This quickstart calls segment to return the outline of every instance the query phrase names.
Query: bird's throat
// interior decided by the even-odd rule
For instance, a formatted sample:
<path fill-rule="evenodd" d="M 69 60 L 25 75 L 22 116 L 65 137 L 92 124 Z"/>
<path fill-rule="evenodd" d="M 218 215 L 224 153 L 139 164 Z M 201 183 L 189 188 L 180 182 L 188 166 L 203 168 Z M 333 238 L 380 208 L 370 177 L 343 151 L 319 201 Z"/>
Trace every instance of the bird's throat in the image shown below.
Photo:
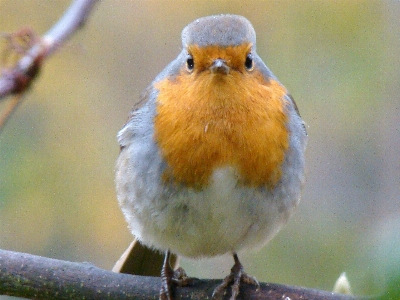
<path fill-rule="evenodd" d="M 286 126 L 288 119 L 284 112 L 286 104 L 284 98 L 286 91 L 284 87 L 274 80 L 265 81 L 261 74 L 254 72 L 249 77 L 237 72 L 233 72 L 227 75 L 204 73 L 193 76 L 182 74 L 173 79 L 166 79 L 156 83 L 155 87 L 158 91 L 157 106 L 157 112 L 154 121 L 155 139 L 168 166 L 163 176 L 164 180 L 199 189 L 207 186 L 215 169 L 227 166 L 236 168 L 239 174 L 238 179 L 240 184 L 257 187 L 264 186 L 272 188 L 277 184 L 281 176 L 281 166 L 288 146 L 289 134 Z"/>

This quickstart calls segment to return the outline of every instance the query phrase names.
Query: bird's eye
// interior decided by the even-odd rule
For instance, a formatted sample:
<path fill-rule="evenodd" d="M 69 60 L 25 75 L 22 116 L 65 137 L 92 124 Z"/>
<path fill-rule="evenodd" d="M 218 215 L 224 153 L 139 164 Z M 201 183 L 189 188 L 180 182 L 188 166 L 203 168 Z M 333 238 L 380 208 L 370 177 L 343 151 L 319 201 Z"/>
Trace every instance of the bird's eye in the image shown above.
<path fill-rule="evenodd" d="M 194 68 L 194 61 L 192 56 L 189 56 L 187 59 L 186 65 L 187 63 L 187 69 L 188 71 L 192 71 Z"/>
<path fill-rule="evenodd" d="M 253 60 L 251 53 L 250 53 L 246 56 L 245 65 L 245 66 L 248 71 L 251 71 L 253 68 L 254 67 Z"/>

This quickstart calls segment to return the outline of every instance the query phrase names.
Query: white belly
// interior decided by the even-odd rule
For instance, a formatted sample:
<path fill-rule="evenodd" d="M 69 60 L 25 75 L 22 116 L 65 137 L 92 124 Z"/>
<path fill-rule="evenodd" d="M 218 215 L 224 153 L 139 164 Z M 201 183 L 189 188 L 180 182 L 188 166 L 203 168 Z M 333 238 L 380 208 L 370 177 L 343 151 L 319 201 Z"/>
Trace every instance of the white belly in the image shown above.
<path fill-rule="evenodd" d="M 140 199 L 136 197 L 120 202 L 133 234 L 145 244 L 160 250 L 170 249 L 174 253 L 188 257 L 202 257 L 213 256 L 241 250 L 241 249 L 259 247 L 263 245 L 274 236 L 286 221 L 297 201 L 282 198 L 282 192 L 272 192 L 265 188 L 254 189 L 240 186 L 233 168 L 223 168 L 214 172 L 210 185 L 202 191 L 184 188 L 177 189 L 158 186 L 147 194 L 140 193 Z"/>

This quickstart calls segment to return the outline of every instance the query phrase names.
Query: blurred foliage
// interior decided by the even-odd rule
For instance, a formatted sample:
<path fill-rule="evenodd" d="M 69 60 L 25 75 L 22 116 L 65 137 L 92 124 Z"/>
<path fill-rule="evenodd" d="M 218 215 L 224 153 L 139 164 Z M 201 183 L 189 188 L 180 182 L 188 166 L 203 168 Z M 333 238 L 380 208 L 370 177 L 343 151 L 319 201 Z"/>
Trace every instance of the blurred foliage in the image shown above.
<path fill-rule="evenodd" d="M 180 50 L 180 32 L 186 24 L 198 17 L 220 13 L 244 14 L 253 24 L 257 33 L 257 49 L 261 57 L 295 97 L 301 113 L 308 125 L 309 141 L 307 153 L 307 181 L 299 210 L 286 227 L 266 248 L 241 255 L 246 270 L 260 280 L 331 290 L 338 276 L 345 270 L 355 294 L 376 294 L 394 285 L 387 277 L 395 254 L 399 255 L 400 183 L 400 110 L 398 74 L 400 67 L 400 3 L 393 1 L 180 1 L 103 1 L 95 9 L 86 27 L 46 63 L 39 79 L 0 136 L 0 248 L 75 261 L 89 261 L 103 268 L 110 269 L 132 239 L 116 201 L 113 177 L 115 161 L 119 151 L 115 136 L 126 120 L 130 109 L 143 89 Z M 50 28 L 68 6 L 69 1 L 0 0 L 0 32 L 13 32 L 28 24 L 40 35 Z M 230 269 L 232 262 L 230 257 L 199 261 L 183 260 L 183 264 L 190 275 L 204 277 L 223 277 Z M 384 243 L 381 237 L 385 234 L 391 242 Z"/>

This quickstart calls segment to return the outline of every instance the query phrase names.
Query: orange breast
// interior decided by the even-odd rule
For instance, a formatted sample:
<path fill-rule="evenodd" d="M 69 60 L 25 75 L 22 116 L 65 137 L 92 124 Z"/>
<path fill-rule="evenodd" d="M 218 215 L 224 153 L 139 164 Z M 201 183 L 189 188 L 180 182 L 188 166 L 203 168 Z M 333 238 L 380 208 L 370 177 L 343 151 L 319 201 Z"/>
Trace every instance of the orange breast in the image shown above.
<path fill-rule="evenodd" d="M 274 80 L 266 82 L 261 74 L 256 70 L 250 73 L 231 72 L 227 75 L 217 75 L 206 72 L 188 74 L 184 71 L 174 79 L 166 79 L 157 83 L 155 87 L 159 90 L 157 102 L 157 113 L 154 120 L 155 139 L 168 166 L 163 178 L 181 184 L 198 189 L 208 184 L 213 171 L 217 168 L 228 166 L 236 167 L 240 184 L 257 187 L 264 186 L 271 188 L 278 182 L 281 176 L 281 167 L 288 144 L 287 117 L 284 113 L 285 101 L 283 97 L 286 93 L 286 89 Z"/>

